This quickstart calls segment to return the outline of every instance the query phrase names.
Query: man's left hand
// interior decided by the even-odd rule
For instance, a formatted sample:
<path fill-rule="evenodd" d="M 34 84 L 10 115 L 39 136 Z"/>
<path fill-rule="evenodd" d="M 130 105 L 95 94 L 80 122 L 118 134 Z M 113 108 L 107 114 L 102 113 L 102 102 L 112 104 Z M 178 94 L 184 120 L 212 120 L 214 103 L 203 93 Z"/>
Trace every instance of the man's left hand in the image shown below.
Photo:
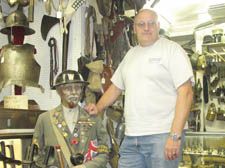
<path fill-rule="evenodd" d="M 165 145 L 165 156 L 166 160 L 173 160 L 177 159 L 177 158 L 179 154 L 181 144 L 181 140 L 176 140 L 176 141 L 170 138 L 169 137 Z"/>

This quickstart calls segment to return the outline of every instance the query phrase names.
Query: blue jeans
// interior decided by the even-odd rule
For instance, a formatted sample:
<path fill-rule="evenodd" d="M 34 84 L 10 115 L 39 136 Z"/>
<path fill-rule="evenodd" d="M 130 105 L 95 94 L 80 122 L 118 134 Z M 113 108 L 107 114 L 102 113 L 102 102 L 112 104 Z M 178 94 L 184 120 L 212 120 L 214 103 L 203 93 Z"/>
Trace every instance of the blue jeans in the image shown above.
<path fill-rule="evenodd" d="M 170 161 L 166 160 L 165 159 L 164 147 L 169 135 L 169 133 L 160 134 L 156 134 L 147 136 L 125 136 L 125 137 L 120 148 L 120 155 L 118 168 L 178 168 L 179 162 L 181 161 L 182 155 L 182 150 L 184 142 L 184 133 L 183 131 L 181 147 L 178 158 L 175 160 Z"/>

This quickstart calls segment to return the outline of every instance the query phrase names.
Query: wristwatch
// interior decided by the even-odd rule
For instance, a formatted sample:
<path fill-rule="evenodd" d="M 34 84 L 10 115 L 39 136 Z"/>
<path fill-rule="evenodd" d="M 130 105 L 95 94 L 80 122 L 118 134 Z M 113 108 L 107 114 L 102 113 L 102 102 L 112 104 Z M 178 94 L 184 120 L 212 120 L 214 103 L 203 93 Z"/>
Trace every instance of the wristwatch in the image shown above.
<path fill-rule="evenodd" d="M 181 140 L 181 136 L 179 136 L 176 134 L 170 134 L 169 136 L 172 140 L 176 141 Z"/>

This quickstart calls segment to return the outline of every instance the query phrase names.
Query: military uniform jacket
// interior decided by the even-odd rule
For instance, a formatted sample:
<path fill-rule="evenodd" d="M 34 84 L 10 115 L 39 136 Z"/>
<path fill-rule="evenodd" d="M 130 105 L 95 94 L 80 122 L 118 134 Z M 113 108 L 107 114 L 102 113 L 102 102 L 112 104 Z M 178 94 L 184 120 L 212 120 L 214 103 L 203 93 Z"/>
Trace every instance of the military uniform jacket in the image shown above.
<path fill-rule="evenodd" d="M 47 146 L 60 146 L 59 142 L 53 128 L 53 124 L 55 125 L 62 135 L 70 150 L 72 154 L 81 153 L 87 156 L 89 150 L 90 144 L 97 143 L 97 151 L 96 155 L 93 159 L 86 162 L 83 164 L 88 168 L 104 168 L 108 160 L 108 138 L 107 133 L 102 123 L 102 121 L 99 117 L 90 115 L 85 111 L 81 107 L 80 110 L 78 120 L 73 133 L 70 132 L 68 127 L 64 119 L 63 113 L 61 104 L 59 106 L 52 110 L 46 112 L 40 115 L 37 121 L 33 137 L 33 143 L 37 145 L 40 150 Z M 56 152 L 55 151 L 54 158 L 54 165 L 59 166 L 59 164 Z M 64 167 L 69 167 L 64 157 Z M 53 117 L 53 121 L 52 123 L 50 115 L 54 116 Z"/>

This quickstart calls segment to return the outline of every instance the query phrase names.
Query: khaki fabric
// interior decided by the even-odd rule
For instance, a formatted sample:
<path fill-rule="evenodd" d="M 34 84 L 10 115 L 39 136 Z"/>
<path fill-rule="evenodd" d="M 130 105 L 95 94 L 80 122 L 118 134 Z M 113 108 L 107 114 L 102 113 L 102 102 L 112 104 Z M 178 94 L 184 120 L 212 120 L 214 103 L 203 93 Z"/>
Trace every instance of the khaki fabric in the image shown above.
<path fill-rule="evenodd" d="M 88 88 L 92 89 L 90 90 L 96 92 L 101 92 L 102 88 L 101 83 L 101 79 L 100 75 L 103 71 L 103 62 L 102 60 L 99 60 L 92 62 L 88 64 L 86 64 L 86 67 L 90 70 L 88 78 L 88 82 L 89 82 Z"/>
<path fill-rule="evenodd" d="M 86 87 L 85 92 L 85 98 L 86 104 L 96 104 L 96 98 L 95 93 L 91 91 L 88 87 Z"/>
<path fill-rule="evenodd" d="M 111 14 L 111 12 L 112 0 L 95 0 L 97 1 L 98 9 L 101 14 L 103 17 L 106 16 L 110 16 Z"/>

